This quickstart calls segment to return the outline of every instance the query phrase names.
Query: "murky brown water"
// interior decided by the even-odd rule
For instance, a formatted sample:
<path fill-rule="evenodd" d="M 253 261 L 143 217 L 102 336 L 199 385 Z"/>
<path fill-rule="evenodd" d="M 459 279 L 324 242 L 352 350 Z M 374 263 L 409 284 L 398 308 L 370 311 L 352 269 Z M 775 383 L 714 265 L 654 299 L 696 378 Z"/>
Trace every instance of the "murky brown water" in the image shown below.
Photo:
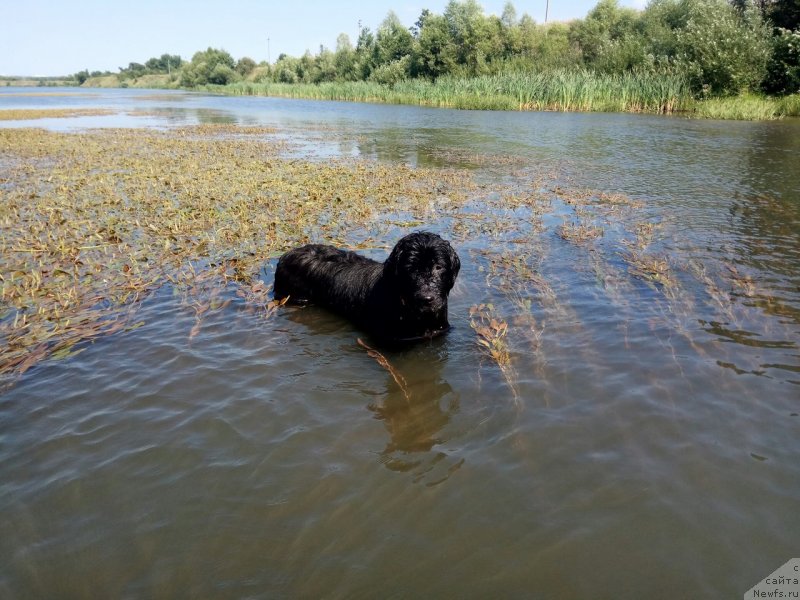
<path fill-rule="evenodd" d="M 462 209 L 432 208 L 420 225 L 409 215 L 386 215 L 385 244 L 417 226 L 436 230 L 456 245 L 464 267 L 451 297 L 451 332 L 444 338 L 385 356 L 407 382 L 405 391 L 357 342 L 358 330 L 317 308 L 285 309 L 267 321 L 237 299 L 198 320 L 179 295 L 164 287 L 144 303 L 136 317 L 143 327 L 97 340 L 75 357 L 36 365 L 0 398 L 0 598 L 221 598 L 372 597 L 735 598 L 798 552 L 800 512 L 800 124 L 693 121 L 625 115 L 502 114 L 182 95 L 149 97 L 139 92 L 109 91 L 94 97 L 50 97 L 49 103 L 160 110 L 160 116 L 84 117 L 70 123 L 157 126 L 209 120 L 280 126 L 297 156 L 358 155 L 385 161 L 468 167 L 486 186 Z M 501 366 L 478 344 L 480 323 L 470 308 L 483 304 L 489 317 L 509 324 L 502 342 L 510 362 Z M 43 98 L 0 96 L 0 106 L 40 106 Z M 496 185 L 516 190 L 514 203 L 491 191 Z M 266 260 L 262 275 L 270 283 L 275 262 Z"/>

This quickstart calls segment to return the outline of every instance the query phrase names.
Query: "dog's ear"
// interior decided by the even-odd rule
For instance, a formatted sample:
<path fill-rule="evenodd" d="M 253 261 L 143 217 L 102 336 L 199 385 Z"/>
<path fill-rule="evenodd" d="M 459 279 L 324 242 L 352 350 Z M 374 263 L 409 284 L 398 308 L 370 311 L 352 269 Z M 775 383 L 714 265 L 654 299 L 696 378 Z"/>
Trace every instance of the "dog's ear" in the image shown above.
<path fill-rule="evenodd" d="M 454 248 L 448 242 L 448 251 L 451 267 L 449 273 L 448 289 L 452 289 L 458 274 L 460 270 L 461 263 L 459 258 Z"/>
<path fill-rule="evenodd" d="M 384 274 L 394 277 L 398 275 L 403 251 L 401 244 L 397 244 L 392 251 L 384 264 Z"/>

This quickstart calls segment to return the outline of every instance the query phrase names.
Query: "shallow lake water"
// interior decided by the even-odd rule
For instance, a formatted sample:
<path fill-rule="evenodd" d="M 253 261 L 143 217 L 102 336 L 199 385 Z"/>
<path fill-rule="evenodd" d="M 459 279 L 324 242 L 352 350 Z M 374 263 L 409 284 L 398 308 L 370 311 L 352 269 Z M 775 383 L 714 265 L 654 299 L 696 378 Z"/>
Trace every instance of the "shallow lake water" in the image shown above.
<path fill-rule="evenodd" d="M 393 240 L 413 229 L 428 228 L 453 241 L 463 266 L 450 300 L 451 332 L 431 342 L 384 353 L 404 387 L 356 342 L 364 334 L 320 308 L 283 308 L 266 320 L 236 300 L 199 319 L 165 286 L 143 302 L 135 317 L 142 327 L 95 340 L 70 359 L 46 361 L 29 370 L 0 395 L 0 598 L 237 598 L 357 597 L 736 598 L 800 550 L 800 122 L 746 123 L 616 114 L 496 113 L 131 90 L 76 90 L 66 95 L 38 95 L 42 90 L 0 89 L 0 108 L 111 108 L 112 115 L 0 123 L 2 127 L 38 126 L 64 131 L 101 127 L 169 127 L 207 122 L 273 126 L 295 159 L 317 161 L 346 155 L 391 163 L 462 168 L 489 188 L 534 170 L 547 179 L 548 202 L 505 208 L 479 191 L 458 215 L 431 212 L 422 224 L 394 214 Z M 500 365 L 480 345 L 480 313 L 507 325 L 508 364 Z M 270 284 L 275 260 L 265 259 L 261 277 Z M 364 252 L 381 261 L 387 253 L 378 247 Z"/>

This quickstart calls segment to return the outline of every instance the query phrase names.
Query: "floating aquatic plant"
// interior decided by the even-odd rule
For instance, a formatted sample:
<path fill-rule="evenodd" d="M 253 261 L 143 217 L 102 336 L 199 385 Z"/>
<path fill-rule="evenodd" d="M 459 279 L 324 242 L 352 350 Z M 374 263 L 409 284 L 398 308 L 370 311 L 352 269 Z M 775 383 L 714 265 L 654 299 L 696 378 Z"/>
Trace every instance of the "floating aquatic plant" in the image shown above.
<path fill-rule="evenodd" d="M 0 121 L 7 120 L 31 120 L 47 118 L 58 118 L 88 116 L 101 116 L 115 114 L 111 109 L 89 108 L 67 108 L 65 109 L 4 109 L 0 110 Z"/>
<path fill-rule="evenodd" d="M 103 334 L 129 327 L 133 313 L 129 310 L 163 284 L 175 285 L 187 295 L 186 305 L 200 317 L 221 301 L 220 290 L 233 285 L 269 316 L 276 306 L 264 300 L 265 288 L 258 288 L 258 274 L 265 261 L 290 246 L 309 241 L 341 241 L 342 229 L 369 231 L 383 214 L 407 210 L 428 222 L 431 209 L 439 210 L 443 196 L 454 207 L 465 198 L 471 183 L 468 175 L 451 170 L 415 168 L 354 160 L 309 161 L 284 157 L 285 143 L 272 138 L 273 129 L 206 125 L 169 131 L 114 130 L 69 134 L 30 129 L 0 129 L 4 201 L 0 213 L 0 375 L 23 372 L 42 359 Z"/>
<path fill-rule="evenodd" d="M 655 283 L 668 288 L 675 284 L 668 260 L 662 257 L 654 256 L 633 252 L 623 253 L 623 258 L 628 265 L 630 273 L 634 276 L 649 282 Z"/>
<path fill-rule="evenodd" d="M 387 249 L 404 228 L 435 227 L 465 249 L 485 278 L 485 300 L 468 311 L 478 348 L 499 368 L 517 398 L 517 383 L 509 342 L 525 347 L 514 359 L 533 361 L 533 372 L 543 364 L 547 351 L 544 330 L 585 336 L 582 316 L 560 285 L 562 274 L 548 268 L 562 239 L 578 245 L 591 243 L 591 253 L 577 252 L 569 268 L 590 273 L 594 291 L 622 313 L 623 335 L 641 316 L 641 291 L 631 281 L 643 280 L 662 293 L 647 313 L 697 347 L 692 340 L 698 310 L 706 322 L 735 321 L 756 311 L 780 317 L 785 330 L 800 321 L 798 310 L 741 267 L 700 259 L 683 260 L 660 234 L 670 224 L 643 217 L 644 202 L 622 195 L 568 187 L 551 167 L 527 167 L 522 160 L 463 151 L 441 152 L 435 157 L 445 164 L 466 164 L 494 170 L 490 183 L 477 183 L 469 169 L 421 168 L 356 159 L 299 158 L 284 132 L 271 128 L 221 124 L 177 128 L 169 131 L 111 130 L 70 134 L 31 129 L 0 129 L 0 340 L 0 375 L 6 382 L 46 358 L 70 358 L 97 337 L 138 327 L 136 307 L 156 289 L 170 285 L 196 320 L 189 337 L 197 335 L 208 315 L 234 303 L 269 319 L 281 305 L 272 298 L 265 264 L 291 246 L 312 241 L 356 249 Z M 683 271 L 699 284 L 708 300 L 699 308 L 691 292 L 678 286 Z M 323 140 L 354 140 L 359 136 L 317 126 L 305 133 Z M 773 198 L 753 199 L 772 207 Z"/>
<path fill-rule="evenodd" d="M 560 237 L 565 240 L 578 245 L 582 245 L 601 237 L 603 234 L 603 228 L 583 223 L 566 222 L 559 226 L 557 232 Z"/>
<path fill-rule="evenodd" d="M 519 400 L 516 381 L 518 379 L 511 363 L 511 355 L 507 341 L 508 323 L 496 314 L 494 306 L 490 304 L 480 304 L 471 306 L 469 313 L 471 328 L 476 332 L 478 344 L 489 358 L 495 363 L 502 373 L 513 394 L 516 404 Z"/>
<path fill-rule="evenodd" d="M 388 372 L 401 390 L 406 401 L 410 402 L 411 399 L 407 383 L 404 376 L 395 368 L 391 364 L 385 356 L 377 350 L 367 345 L 360 337 L 357 341 L 359 345 L 365 349 L 367 353 L 371 358 L 375 359 L 378 364 Z"/>

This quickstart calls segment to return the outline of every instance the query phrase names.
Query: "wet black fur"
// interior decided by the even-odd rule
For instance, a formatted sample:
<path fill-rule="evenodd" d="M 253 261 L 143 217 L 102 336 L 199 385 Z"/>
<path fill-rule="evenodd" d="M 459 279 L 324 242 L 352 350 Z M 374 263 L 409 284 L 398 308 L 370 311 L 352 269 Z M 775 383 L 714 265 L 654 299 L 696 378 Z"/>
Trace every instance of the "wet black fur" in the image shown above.
<path fill-rule="evenodd" d="M 403 341 L 436 336 L 448 329 L 448 296 L 460 269 L 460 260 L 451 245 L 439 236 L 428 232 L 415 232 L 404 237 L 398 242 L 385 262 L 381 263 L 352 252 L 325 245 L 312 244 L 290 250 L 279 259 L 275 273 L 274 294 L 276 299 L 288 298 L 291 303 L 302 304 L 311 303 L 326 307 L 350 319 L 378 339 L 386 341 Z"/>

